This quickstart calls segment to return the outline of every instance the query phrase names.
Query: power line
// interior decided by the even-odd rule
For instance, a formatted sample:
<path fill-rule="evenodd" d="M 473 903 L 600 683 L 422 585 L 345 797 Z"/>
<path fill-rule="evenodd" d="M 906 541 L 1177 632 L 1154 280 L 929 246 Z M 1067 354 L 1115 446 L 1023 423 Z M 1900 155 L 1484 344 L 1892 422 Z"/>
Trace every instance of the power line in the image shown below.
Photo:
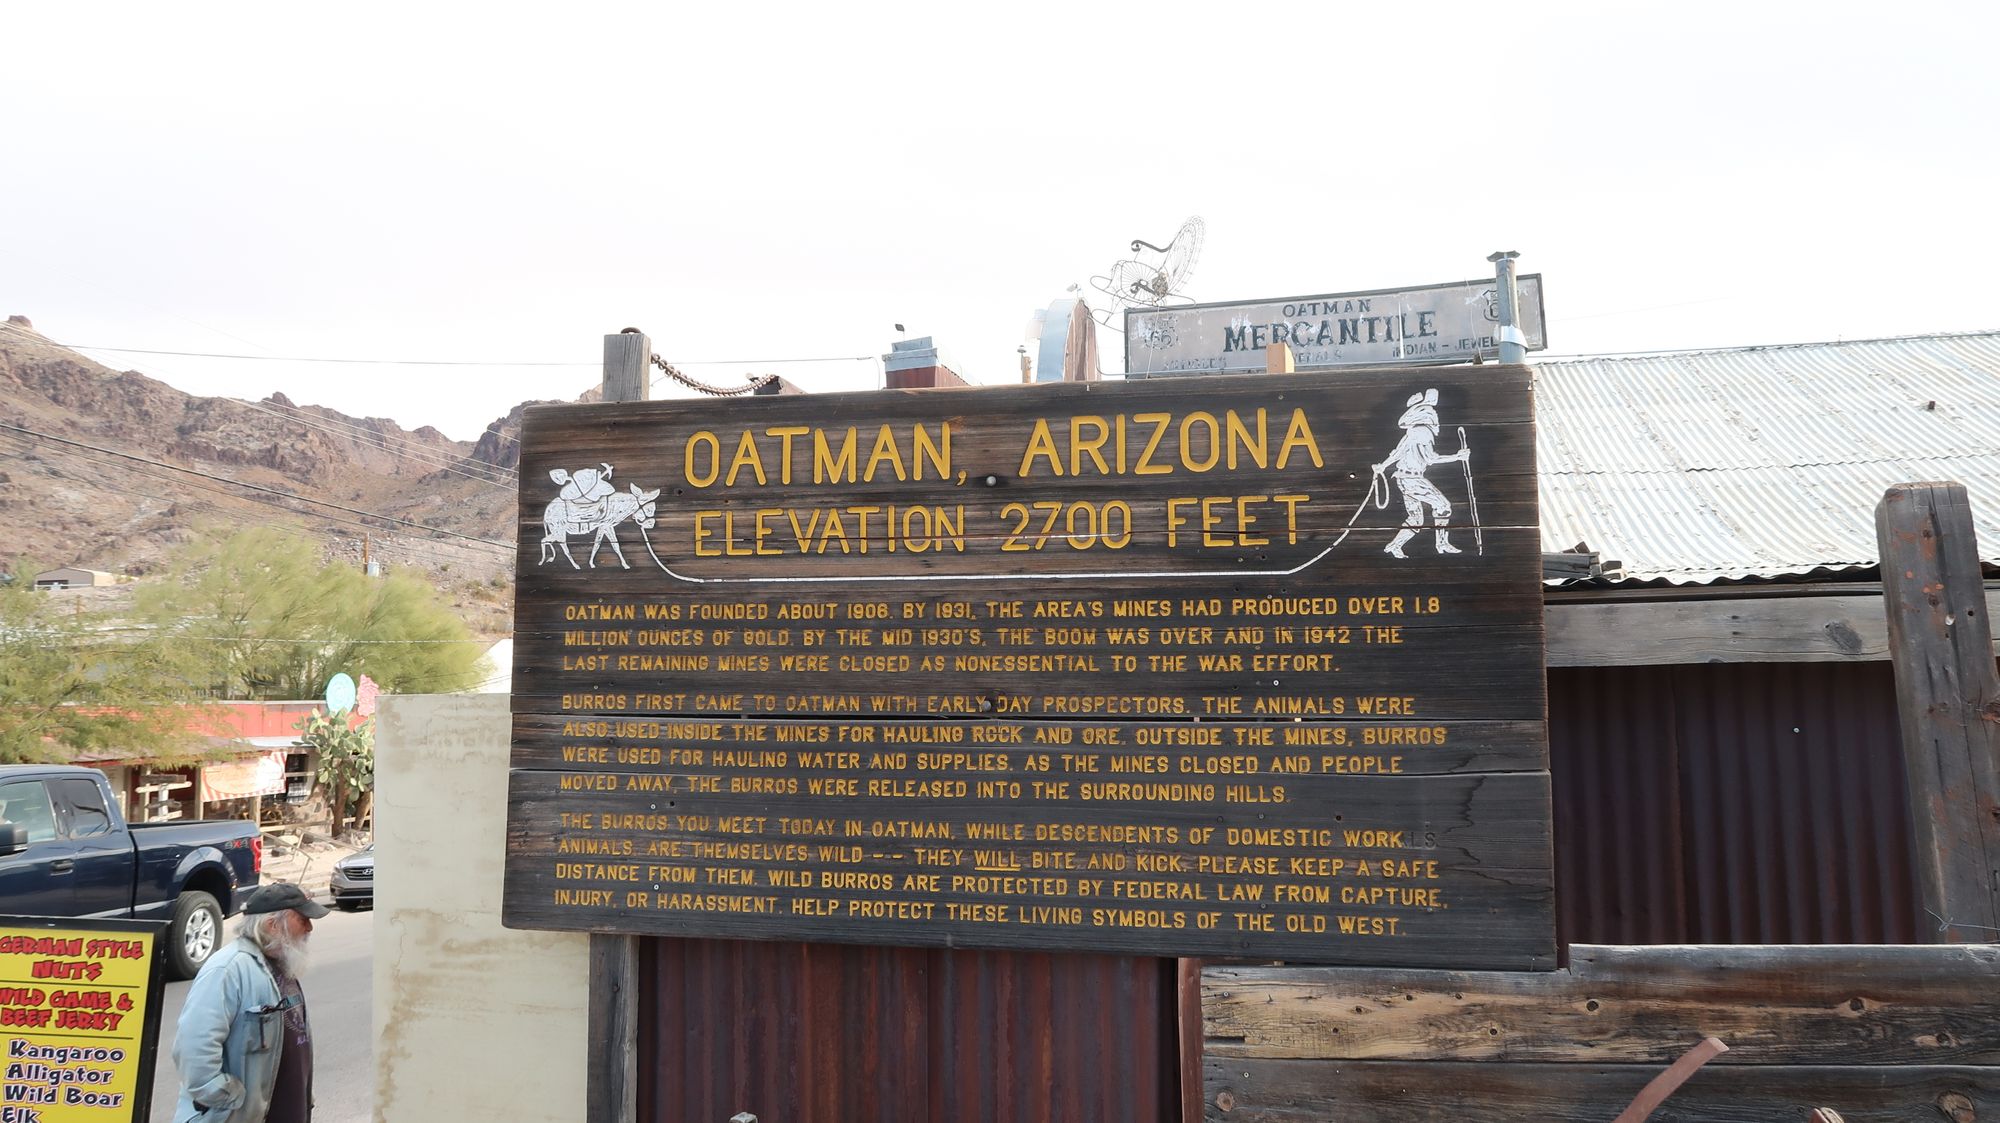
<path fill-rule="evenodd" d="M 312 498 L 281 490 L 113 450 L 22 427 L 0 423 L 0 428 L 27 434 L 45 440 L 86 449 L 129 460 L 319 506 L 484 544 L 512 553 L 516 547 L 510 544 L 465 534 L 444 528 Z"/>
<path fill-rule="evenodd" d="M 72 350 L 252 361 L 325 363 L 332 364 L 466 367 L 597 367 L 599 362 L 424 360 L 390 359 L 374 359 L 334 357 L 270 356 L 176 351 L 63 343 L 58 345 Z"/>
<path fill-rule="evenodd" d="M 169 496 L 122 486 L 119 493 L 149 498 L 172 507 L 186 506 L 226 516 L 236 514 L 211 501 Z M 59 477 L 102 489 L 102 482 L 50 464 L 45 470 Z M 48 450 L 71 456 L 88 463 L 109 466 L 111 462 L 69 449 Z M 23 451 L 39 447 L 30 439 L 17 434 L 7 433 L 0 435 Z M 263 502 L 249 497 L 229 495 L 218 489 L 187 483 L 182 485 L 245 502 Z M 293 528 L 271 525 L 269 529 L 316 541 L 322 536 Z M 164 483 L 173 481 L 153 473 L 140 471 L 136 473 L 140 478 Z M 164 510 L 155 516 L 165 515 Z"/>
<path fill-rule="evenodd" d="M 339 516 L 295 511 L 259 497 L 234 495 L 215 488 L 142 472 L 141 478 L 190 487 L 231 500 L 265 506 L 288 513 L 373 531 L 371 550 L 376 553 L 405 559 L 408 564 L 422 565 L 427 559 L 424 549 L 397 540 L 393 532 Z M 220 519 L 241 519 L 242 512 L 230 509 L 215 501 L 162 495 L 130 489 L 122 489 L 123 493 L 143 496 L 177 508 L 183 507 Z M 352 538 L 351 534 L 331 530 L 315 531 L 266 522 L 259 526 L 317 546 L 325 546 L 329 539 Z M 51 465 L 48 470 L 60 476 L 88 485 L 101 485 L 100 481 L 77 475 Z M 110 463 L 71 450 L 55 449 L 50 451 L 73 456 L 92 464 Z M 35 447 L 28 439 L 11 434 L 0 434 L 25 449 Z M 471 545 L 454 541 L 440 541 L 427 544 L 462 549 L 474 549 Z M 158 518 L 166 515 L 163 510 L 152 517 Z"/>
<path fill-rule="evenodd" d="M 258 495 L 242 495 L 192 481 L 175 479 L 141 468 L 132 468 L 67 448 L 44 448 L 41 450 L 71 456 L 89 463 L 135 472 L 142 478 L 191 488 L 235 502 L 267 506 L 282 512 L 356 527 L 382 535 L 390 535 L 394 532 L 357 520 L 322 513 L 298 511 Z M 225 508 L 214 502 L 135 492 L 176 506 L 186 504 L 228 518 L 242 518 L 242 512 Z M 423 552 L 412 545 L 406 545 L 390 537 L 374 538 L 374 548 L 420 559 Z M 40 447 L 26 437 L 11 433 L 0 433 L 23 449 Z M 306 531 L 268 524 L 271 529 L 312 540 L 318 537 Z M 428 546 L 447 546 L 460 549 L 473 549 L 471 544 L 448 540 L 429 542 Z M 102 480 L 79 480 L 102 487 Z"/>
<path fill-rule="evenodd" d="M 502 487 L 507 485 L 458 469 L 454 463 L 418 453 L 413 449 L 400 452 L 388 445 L 381 435 L 351 422 L 339 422 L 329 418 L 313 418 L 312 421 L 299 421 L 311 427 L 337 425 L 353 431 L 345 432 L 323 428 L 324 432 L 369 445 L 394 455 L 402 455 L 416 462 L 433 465 L 440 469 Z M 294 420 L 286 415 L 276 413 L 262 404 L 229 397 L 219 397 L 215 400 L 226 401 L 261 411 L 286 420 Z M 0 323 L 0 330 L 10 331 L 23 338 L 32 338 L 58 346 L 70 346 L 52 341 L 9 324 Z M 497 424 L 487 426 L 481 433 L 492 432 L 504 439 L 515 439 L 499 433 Z M 505 475 L 513 475 L 513 470 L 494 464 L 490 470 Z M 302 407 L 291 405 L 287 407 L 308 417 L 312 416 Z M 134 353 L 175 354 L 174 352 L 138 352 Z"/>
<path fill-rule="evenodd" d="M 491 646 L 496 640 L 474 638 L 456 639 L 362 639 L 345 636 L 331 636 L 322 638 L 184 634 L 168 631 L 165 638 L 242 644 L 277 643 L 298 645 L 349 646 L 473 644 Z M 129 628 L 109 629 L 102 634 L 129 635 L 144 635 L 155 634 L 153 629 Z"/>
<path fill-rule="evenodd" d="M 178 480 L 141 468 L 133 468 L 68 448 L 43 448 L 27 437 L 13 433 L 0 433 L 24 450 L 37 450 L 71 456 L 88 463 L 136 473 L 140 478 L 187 487 L 235 502 L 268 506 L 285 513 L 339 522 L 380 533 L 388 533 L 378 527 L 337 516 L 299 511 L 256 495 L 242 495 L 193 481 Z M 185 504 L 229 518 L 242 518 L 242 512 L 225 508 L 212 501 L 176 498 L 150 493 L 133 491 L 139 494 L 177 506 Z M 310 533 L 272 525 L 274 530 L 310 538 Z M 105 486 L 101 480 L 82 480 L 100 487 Z M 456 542 L 443 542 L 437 544 L 468 548 Z M 50 471 L 61 472 L 51 467 Z"/>
<path fill-rule="evenodd" d="M 331 363 L 336 364 L 425 366 L 598 368 L 601 361 L 502 361 L 383 359 L 341 357 L 283 356 L 196 352 L 68 343 L 12 328 L 24 335 L 33 334 L 42 341 L 73 350 L 184 357 L 194 357 L 249 361 Z M 831 356 L 760 359 L 675 360 L 678 365 L 760 365 L 850 361 L 875 361 L 875 355 Z"/>
<path fill-rule="evenodd" d="M 269 401 L 257 402 L 236 398 L 221 399 L 340 436 L 351 438 L 408 458 L 441 465 L 456 464 L 465 458 L 452 458 L 447 454 L 417 449 L 410 441 L 412 434 L 397 426 L 406 449 L 400 452 L 386 444 L 387 438 L 358 421 L 342 414 L 337 417 L 323 417 L 313 413 L 310 408 L 286 402 Z M 277 413 L 278 409 L 292 411 L 288 413 Z M 506 470 L 495 465 L 494 471 Z"/>
<path fill-rule="evenodd" d="M 874 361 L 879 357 L 874 355 L 863 355 L 859 356 L 830 356 L 763 359 L 689 360 L 675 360 L 675 365 L 742 365 L 746 366 L 849 361 Z"/>
<path fill-rule="evenodd" d="M 514 475 L 512 470 L 496 465 L 491 470 L 503 477 L 497 480 L 458 468 L 457 462 L 421 452 L 411 446 L 406 433 L 403 440 L 406 447 L 400 450 L 390 445 L 384 435 L 355 423 L 316 417 L 300 406 L 287 406 L 303 416 L 297 418 L 276 411 L 262 404 L 229 397 L 211 399 L 233 404 L 388 453 L 437 470 L 457 475 L 511 492 L 514 488 L 506 481 Z"/>
<path fill-rule="evenodd" d="M 262 405 L 233 397 L 222 400 L 269 415 L 287 423 L 297 424 L 338 438 L 355 442 L 416 463 L 464 477 L 510 493 L 515 490 L 513 485 L 460 469 L 452 463 L 426 455 L 412 448 L 399 450 L 391 446 L 381 436 L 362 427 L 309 416 L 293 417 Z M 510 471 L 496 466 L 493 470 L 511 475 Z M 301 414 L 306 412 L 299 407 L 292 406 Z"/>
<path fill-rule="evenodd" d="M 0 324 L 0 330 L 9 330 L 29 339 L 73 350 L 253 361 L 309 362 L 366 365 L 451 366 L 482 367 L 567 367 L 594 368 L 602 366 L 599 362 L 502 361 L 366 359 L 343 357 L 296 357 L 194 352 L 63 343 L 7 324 Z M 839 362 L 874 362 L 880 357 L 870 354 L 748 359 L 677 360 L 675 366 L 747 366 Z M 502 441 L 520 442 L 518 436 L 500 432 L 499 422 L 482 428 L 481 433 L 492 433 Z M 668 379 L 663 375 L 649 384 L 656 387 Z M 511 471 L 496 465 L 494 471 Z M 755 376 L 746 376 L 754 382 L 761 381 Z M 720 391 L 739 394 L 742 390 Z M 229 399 L 248 405 L 240 399 Z"/>

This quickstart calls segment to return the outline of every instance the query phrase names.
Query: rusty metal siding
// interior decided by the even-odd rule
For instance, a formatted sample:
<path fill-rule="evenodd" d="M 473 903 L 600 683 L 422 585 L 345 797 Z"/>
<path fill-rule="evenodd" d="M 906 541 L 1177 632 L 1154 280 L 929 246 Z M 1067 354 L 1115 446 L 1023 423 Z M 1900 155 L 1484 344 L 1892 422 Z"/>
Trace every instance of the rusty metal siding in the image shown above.
<path fill-rule="evenodd" d="M 1551 669 L 1549 683 L 1560 940 L 1566 943 L 1905 943 L 1924 938 L 1911 879 L 1904 778 L 1890 664 L 1802 663 Z"/>
<path fill-rule="evenodd" d="M 1551 669 L 1549 690 L 1560 940 L 1581 943 L 1903 943 L 1924 937 L 1913 890 L 1892 670 L 1886 662 Z M 720 940 L 642 940 L 638 1056 L 640 1119 L 668 1123 L 725 1119 L 741 1110 L 784 1123 L 1170 1121 L 1181 1119 L 1180 997 L 1175 960 Z"/>
<path fill-rule="evenodd" d="M 1660 667 L 1550 669 L 1549 704 L 1559 947 L 1575 941 L 1620 944 L 1660 942 L 1663 934 L 1687 932 L 1686 880 L 1680 843 L 1682 815 L 1670 680 Z"/>
<path fill-rule="evenodd" d="M 638 1118 L 661 1123 L 725 1119 L 741 1110 L 788 1123 L 879 1121 L 994 1123 L 1083 1120 L 1160 1122 L 1179 1118 L 1178 1000 L 1175 961 L 1121 957 L 891 948 L 742 941 L 646 939 L 641 947 Z"/>

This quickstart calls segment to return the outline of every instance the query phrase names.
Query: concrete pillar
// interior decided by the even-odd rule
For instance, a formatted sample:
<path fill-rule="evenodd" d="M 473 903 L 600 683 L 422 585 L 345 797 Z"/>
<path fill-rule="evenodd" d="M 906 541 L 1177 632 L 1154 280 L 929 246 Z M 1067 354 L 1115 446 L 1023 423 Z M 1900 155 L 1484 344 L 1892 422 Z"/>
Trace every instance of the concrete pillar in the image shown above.
<path fill-rule="evenodd" d="M 375 1119 L 384 1123 L 501 1119 L 516 1123 L 573 1123 L 585 1115 L 588 937 L 581 934 L 515 931 L 500 926 L 510 732 L 509 697 L 503 694 L 383 697 L 377 731 L 374 971 Z"/>

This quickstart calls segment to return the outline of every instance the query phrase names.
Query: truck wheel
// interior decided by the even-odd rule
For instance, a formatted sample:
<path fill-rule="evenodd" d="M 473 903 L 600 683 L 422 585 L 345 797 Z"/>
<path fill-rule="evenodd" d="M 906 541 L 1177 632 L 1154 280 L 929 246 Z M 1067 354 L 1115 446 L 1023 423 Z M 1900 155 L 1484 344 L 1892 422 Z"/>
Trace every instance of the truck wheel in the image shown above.
<path fill-rule="evenodd" d="M 180 895 L 175 905 L 167 935 L 169 942 L 170 964 L 177 979 L 191 979 L 221 943 L 223 918 L 220 906 L 212 895 L 201 891 L 189 890 Z"/>

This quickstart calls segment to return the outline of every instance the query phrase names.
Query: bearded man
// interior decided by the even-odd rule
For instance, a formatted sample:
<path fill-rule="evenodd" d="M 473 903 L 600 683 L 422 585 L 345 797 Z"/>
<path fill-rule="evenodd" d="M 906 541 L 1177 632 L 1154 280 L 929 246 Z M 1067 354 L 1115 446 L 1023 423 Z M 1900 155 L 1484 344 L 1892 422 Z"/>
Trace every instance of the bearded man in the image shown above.
<path fill-rule="evenodd" d="M 312 1042 L 300 980 L 307 963 L 307 942 L 315 920 L 328 912 L 294 884 L 276 883 L 257 888 L 245 901 L 239 937 L 210 957 L 195 977 L 179 1020 L 173 1055 L 180 1075 L 181 1091 L 173 1120 L 179 1123 L 308 1123 L 312 1106 Z"/>

